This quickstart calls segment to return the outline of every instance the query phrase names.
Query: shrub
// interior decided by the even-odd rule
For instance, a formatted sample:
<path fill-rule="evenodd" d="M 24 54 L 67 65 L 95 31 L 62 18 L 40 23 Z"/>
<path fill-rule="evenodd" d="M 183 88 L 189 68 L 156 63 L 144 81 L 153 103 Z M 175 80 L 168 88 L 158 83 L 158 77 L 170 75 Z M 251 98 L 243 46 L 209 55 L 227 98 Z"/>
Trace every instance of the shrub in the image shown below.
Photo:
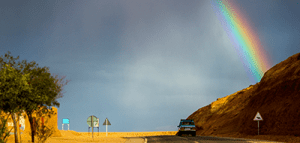
<path fill-rule="evenodd" d="M 7 121 L 9 116 L 11 115 L 9 113 L 6 118 L 5 120 L 5 115 L 0 115 L 0 124 L 1 122 L 0 127 L 0 143 L 5 143 L 7 142 L 7 138 L 10 136 L 10 132 L 13 128 L 12 129 L 8 131 L 8 128 L 6 126 Z M 1 110 L 0 112 L 1 114 Z"/>
<path fill-rule="evenodd" d="M 38 143 L 45 143 L 46 141 L 54 132 L 52 129 L 44 125 L 49 121 L 44 122 L 44 124 L 42 124 L 40 119 L 43 117 L 44 119 L 44 115 L 46 115 L 50 118 L 53 113 L 54 112 L 50 112 L 45 114 L 44 110 L 46 110 L 46 108 L 43 108 L 43 109 L 36 112 L 36 119 L 38 120 L 34 120 L 35 135 L 37 138 Z M 30 131 L 30 135 L 32 135 L 31 133 Z"/>

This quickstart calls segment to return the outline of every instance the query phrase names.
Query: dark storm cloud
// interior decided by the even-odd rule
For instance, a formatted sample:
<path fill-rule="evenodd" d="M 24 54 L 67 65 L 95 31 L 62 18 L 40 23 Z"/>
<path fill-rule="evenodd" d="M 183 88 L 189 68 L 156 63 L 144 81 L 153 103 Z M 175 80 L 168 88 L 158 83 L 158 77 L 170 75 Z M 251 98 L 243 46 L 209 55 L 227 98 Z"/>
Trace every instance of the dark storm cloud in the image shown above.
<path fill-rule="evenodd" d="M 209 1 L 157 1 L 124 0 L 104 1 L 95 0 L 59 1 L 8 1 L 0 3 L 1 19 L 0 41 L 2 54 L 8 50 L 24 59 L 37 61 L 41 66 L 49 66 L 51 72 L 65 76 L 72 81 L 65 87 L 66 93 L 63 99 L 58 100 L 62 103 L 59 109 L 59 125 L 61 118 L 69 117 L 73 123 L 78 123 L 74 129 L 80 131 L 86 131 L 86 118 L 94 113 L 102 120 L 108 117 L 112 123 L 111 131 L 136 131 L 175 130 L 180 118 L 185 118 L 199 108 L 207 105 L 217 99 L 247 87 L 251 84 L 244 68 L 226 33 L 217 18 Z M 295 46 L 299 45 L 299 7 L 292 2 L 268 1 L 233 1 L 248 17 L 249 22 L 273 60 L 275 65 L 300 49 Z"/>

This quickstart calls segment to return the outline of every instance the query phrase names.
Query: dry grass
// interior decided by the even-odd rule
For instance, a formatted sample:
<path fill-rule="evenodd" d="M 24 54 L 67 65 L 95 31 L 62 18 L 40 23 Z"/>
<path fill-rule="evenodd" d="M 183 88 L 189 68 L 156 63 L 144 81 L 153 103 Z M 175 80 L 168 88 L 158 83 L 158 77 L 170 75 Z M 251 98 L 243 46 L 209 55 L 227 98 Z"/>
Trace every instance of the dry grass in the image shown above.
<path fill-rule="evenodd" d="M 71 131 L 73 130 L 67 131 L 59 130 L 62 135 L 62 137 L 51 137 L 45 142 L 48 143 L 79 143 L 94 142 L 98 142 L 117 143 L 123 143 L 127 140 L 126 139 L 122 137 L 130 137 L 149 136 L 168 135 L 175 135 L 177 131 L 170 131 L 150 132 L 108 132 L 108 136 L 106 138 L 106 133 L 104 132 L 94 132 L 93 137 L 92 139 L 92 134 L 93 133 Z M 26 136 L 22 135 L 22 143 L 28 143 L 32 139 L 28 136 Z M 12 134 L 9 138 L 8 143 L 13 143 L 14 141 L 14 137 Z M 36 139 L 38 138 L 35 138 L 36 142 L 37 141 Z"/>

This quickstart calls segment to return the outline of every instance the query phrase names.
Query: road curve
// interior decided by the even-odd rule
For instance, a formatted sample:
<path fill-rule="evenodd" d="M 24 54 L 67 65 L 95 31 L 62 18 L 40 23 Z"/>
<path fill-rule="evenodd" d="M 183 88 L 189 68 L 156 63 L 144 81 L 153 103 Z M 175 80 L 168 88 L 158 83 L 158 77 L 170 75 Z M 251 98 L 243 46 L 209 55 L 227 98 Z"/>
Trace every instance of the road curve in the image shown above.
<path fill-rule="evenodd" d="M 251 139 L 233 138 L 220 137 L 202 136 L 198 136 L 194 137 L 188 136 L 183 137 L 172 135 L 164 135 L 160 136 L 154 136 L 136 137 L 126 137 L 126 139 L 127 139 L 125 143 L 278 143 L 280 142 L 270 141 L 257 140 Z"/>

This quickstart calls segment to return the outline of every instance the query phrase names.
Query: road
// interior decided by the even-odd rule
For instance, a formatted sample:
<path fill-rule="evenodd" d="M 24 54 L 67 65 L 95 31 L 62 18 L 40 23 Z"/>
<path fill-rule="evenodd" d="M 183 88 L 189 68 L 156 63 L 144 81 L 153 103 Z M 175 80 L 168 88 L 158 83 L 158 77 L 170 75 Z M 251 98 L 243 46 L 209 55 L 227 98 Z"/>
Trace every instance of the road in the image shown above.
<path fill-rule="evenodd" d="M 171 135 L 166 135 L 162 136 L 155 136 L 137 137 L 129 137 L 125 138 L 127 139 L 125 143 L 280 143 L 278 142 L 271 141 L 253 140 L 249 139 L 233 138 L 218 137 L 202 136 L 198 136 L 194 137 L 188 136 L 183 137 Z"/>

